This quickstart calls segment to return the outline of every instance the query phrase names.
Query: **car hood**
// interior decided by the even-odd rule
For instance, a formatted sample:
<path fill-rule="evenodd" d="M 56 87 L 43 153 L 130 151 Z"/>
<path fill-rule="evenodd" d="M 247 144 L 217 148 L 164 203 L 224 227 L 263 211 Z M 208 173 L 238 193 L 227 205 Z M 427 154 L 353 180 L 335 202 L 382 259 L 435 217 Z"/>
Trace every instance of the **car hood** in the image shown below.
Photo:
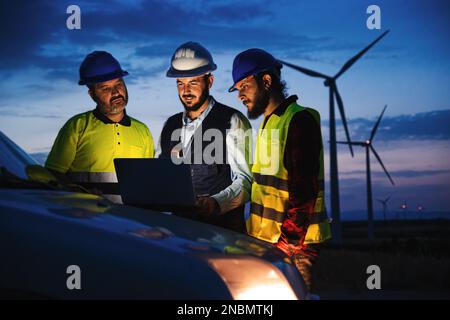
<path fill-rule="evenodd" d="M 83 225 L 88 228 L 96 229 L 100 232 L 111 233 L 137 241 L 142 241 L 154 246 L 181 253 L 194 254 L 212 253 L 241 254 L 263 257 L 268 260 L 273 262 L 282 260 L 289 263 L 289 259 L 283 252 L 271 245 L 245 235 L 207 224 L 159 212 L 123 205 L 114 204 L 97 195 L 46 190 L 16 189 L 0 189 L 0 208 L 9 212 L 25 212 L 41 216 L 46 219 L 57 219 L 69 228 L 75 225 Z"/>

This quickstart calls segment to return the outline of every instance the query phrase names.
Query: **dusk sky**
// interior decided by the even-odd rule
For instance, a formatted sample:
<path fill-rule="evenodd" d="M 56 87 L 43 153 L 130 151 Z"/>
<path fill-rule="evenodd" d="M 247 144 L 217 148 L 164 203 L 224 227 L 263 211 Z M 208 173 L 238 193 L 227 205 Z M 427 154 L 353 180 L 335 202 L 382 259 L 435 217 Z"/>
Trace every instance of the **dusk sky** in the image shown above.
<path fill-rule="evenodd" d="M 259 0 L 237 1 L 186 1 L 176 0 L 154 1 L 135 0 L 95 1 L 29 1 L 1 2 L 0 93 L 0 129 L 29 153 L 45 153 L 49 151 L 60 128 L 71 116 L 95 108 L 86 88 L 78 85 L 78 68 L 85 55 L 94 50 L 106 50 L 113 54 L 130 74 L 125 80 L 129 91 L 128 114 L 147 124 L 156 142 L 166 118 L 182 110 L 177 94 L 175 80 L 164 77 L 174 50 L 185 41 L 197 41 L 210 50 L 218 67 L 211 93 L 215 98 L 246 113 L 246 109 L 237 99 L 236 93 L 228 93 L 227 88 L 232 84 L 231 69 L 234 56 L 244 50 L 254 47 L 265 49 L 280 59 L 333 76 L 345 62 L 387 29 L 391 31 L 336 82 L 344 102 L 352 140 L 366 140 L 384 105 L 388 106 L 373 144 L 397 184 L 393 188 L 376 160 L 372 157 L 373 189 L 374 199 L 392 196 L 389 206 L 393 212 L 405 200 L 413 212 L 419 203 L 429 211 L 450 211 L 450 1 L 402 1 L 398 0 L 384 1 L 343 0 L 339 1 L 263 1 Z M 355 147 L 355 157 L 351 158 L 347 147 L 341 145 L 338 149 L 341 204 L 344 219 L 346 211 L 366 208 L 365 149 Z M 328 140 L 328 91 L 320 79 L 310 78 L 284 66 L 281 73 L 288 85 L 289 93 L 299 95 L 299 104 L 316 108 L 321 114 L 327 178 L 329 173 Z M 67 7 L 74 4 L 81 8 L 81 30 L 70 30 L 66 27 Z M 368 6 L 376 4 L 381 8 L 381 30 L 369 30 L 366 25 Z M 346 139 L 338 120 L 338 140 Z M 258 128 L 261 118 L 252 122 L 253 128 Z M 375 200 L 374 209 L 381 210 L 380 205 Z"/>

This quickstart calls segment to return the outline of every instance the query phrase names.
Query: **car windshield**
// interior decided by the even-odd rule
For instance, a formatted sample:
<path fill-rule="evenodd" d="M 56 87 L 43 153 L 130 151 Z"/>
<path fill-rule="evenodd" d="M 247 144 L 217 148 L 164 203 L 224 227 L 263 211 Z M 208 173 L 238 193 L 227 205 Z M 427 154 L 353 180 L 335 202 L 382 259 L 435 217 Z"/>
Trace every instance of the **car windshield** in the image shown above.
<path fill-rule="evenodd" d="M 26 172 L 26 167 L 29 165 L 36 165 L 39 163 L 35 160 L 10 139 L 2 132 L 0 130 L 0 167 L 4 168 L 11 173 L 20 178 L 24 179 L 28 179 Z"/>
<path fill-rule="evenodd" d="M 0 130 L 0 188 L 39 189 L 61 190 L 65 191 L 82 192 L 89 193 L 89 191 L 75 184 L 69 184 L 62 183 L 36 161 L 2 132 Z"/>

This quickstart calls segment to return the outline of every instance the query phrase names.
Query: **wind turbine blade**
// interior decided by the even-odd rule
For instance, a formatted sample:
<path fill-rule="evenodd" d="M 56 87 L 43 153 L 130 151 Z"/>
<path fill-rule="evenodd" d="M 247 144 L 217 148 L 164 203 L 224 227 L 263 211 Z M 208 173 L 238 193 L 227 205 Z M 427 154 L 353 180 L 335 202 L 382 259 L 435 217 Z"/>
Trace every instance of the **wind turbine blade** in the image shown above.
<path fill-rule="evenodd" d="M 352 142 L 354 141 L 350 142 L 350 144 L 350 145 L 355 146 L 365 146 L 366 144 L 362 142 Z M 349 145 L 349 143 L 346 141 L 336 141 L 337 144 L 342 144 Z M 330 142 L 329 140 L 328 142 Z"/>
<path fill-rule="evenodd" d="M 277 60 L 282 64 L 292 68 L 305 74 L 313 77 L 317 77 L 327 79 L 331 78 L 330 77 L 326 75 L 320 73 L 303 67 L 297 66 L 293 64 L 281 60 Z"/>
<path fill-rule="evenodd" d="M 387 105 L 386 104 L 376 123 L 372 130 L 369 140 L 370 141 L 372 141 L 376 133 L 378 127 L 381 121 L 383 115 L 387 107 Z"/>
<path fill-rule="evenodd" d="M 393 180 L 385 167 L 380 157 L 375 150 L 371 144 L 370 147 L 372 151 L 382 167 L 384 171 L 388 177 L 392 184 L 393 185 L 395 186 L 395 184 Z"/>
<path fill-rule="evenodd" d="M 336 85 L 334 82 L 332 84 L 333 90 L 335 94 L 342 121 L 349 146 L 351 155 L 353 157 L 354 155 L 350 137 L 346 119 L 344 107 L 343 102 L 340 95 Z"/>
<path fill-rule="evenodd" d="M 347 61 L 341 69 L 334 77 L 336 79 L 346 71 L 363 55 L 372 47 L 386 35 L 389 31 L 390 30 L 387 30 L 370 44 L 349 60 Z"/>

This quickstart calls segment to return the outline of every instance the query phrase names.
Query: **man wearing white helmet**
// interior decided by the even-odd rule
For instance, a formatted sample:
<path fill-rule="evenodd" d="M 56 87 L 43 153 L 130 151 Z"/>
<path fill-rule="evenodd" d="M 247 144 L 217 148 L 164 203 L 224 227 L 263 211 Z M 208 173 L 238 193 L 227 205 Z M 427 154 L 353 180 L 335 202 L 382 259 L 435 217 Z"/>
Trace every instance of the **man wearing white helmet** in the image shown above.
<path fill-rule="evenodd" d="M 170 158 L 175 162 L 182 162 L 191 164 L 192 179 L 196 195 L 198 199 L 198 209 L 186 216 L 245 233 L 244 204 L 249 200 L 251 184 L 251 172 L 248 164 L 251 157 L 252 140 L 251 135 L 251 126 L 247 118 L 240 112 L 218 102 L 210 95 L 209 91 L 213 84 L 214 78 L 212 73 L 217 67 L 207 49 L 195 42 L 187 42 L 178 47 L 172 57 L 170 69 L 166 72 L 167 77 L 176 78 L 179 98 L 185 110 L 172 116 L 166 122 L 162 130 L 156 155 L 162 158 Z"/>

